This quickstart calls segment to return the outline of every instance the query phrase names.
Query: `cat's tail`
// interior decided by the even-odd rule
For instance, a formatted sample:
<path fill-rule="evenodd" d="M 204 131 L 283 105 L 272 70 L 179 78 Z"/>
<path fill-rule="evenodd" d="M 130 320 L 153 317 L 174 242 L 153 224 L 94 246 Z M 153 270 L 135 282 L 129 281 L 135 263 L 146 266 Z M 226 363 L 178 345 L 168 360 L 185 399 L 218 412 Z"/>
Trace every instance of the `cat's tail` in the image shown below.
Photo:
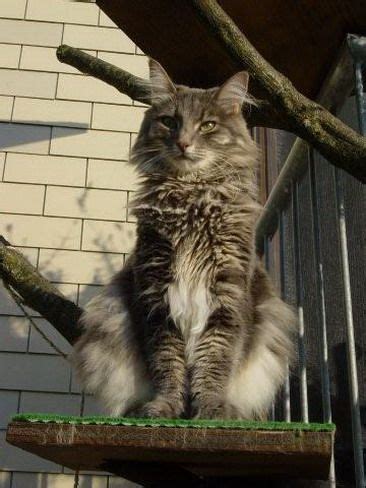
<path fill-rule="evenodd" d="M 241 366 L 234 376 L 229 389 L 229 401 L 234 404 L 240 418 L 259 419 L 265 418 L 270 407 L 275 398 L 277 392 L 284 382 L 293 358 L 293 341 L 296 324 L 296 319 L 292 308 L 282 301 L 275 291 L 266 272 L 259 263 L 252 278 L 252 295 L 254 306 L 254 321 L 253 332 L 248 350 Z"/>

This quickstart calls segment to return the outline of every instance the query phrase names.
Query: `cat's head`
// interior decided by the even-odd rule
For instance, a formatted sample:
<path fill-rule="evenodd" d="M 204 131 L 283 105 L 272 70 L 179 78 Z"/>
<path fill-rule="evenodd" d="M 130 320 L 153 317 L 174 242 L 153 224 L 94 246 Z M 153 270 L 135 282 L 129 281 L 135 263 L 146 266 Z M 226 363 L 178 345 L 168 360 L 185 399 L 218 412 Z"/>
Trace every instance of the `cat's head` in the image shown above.
<path fill-rule="evenodd" d="M 174 84 L 166 72 L 157 61 L 150 59 L 151 107 L 147 110 L 136 142 L 132 152 L 132 161 L 142 173 L 149 174 L 184 175 L 191 173 L 216 174 L 230 172 L 234 166 L 245 165 L 246 161 L 252 162 L 255 146 L 249 134 L 242 112 L 242 103 L 252 103 L 248 93 L 248 74 L 244 71 L 237 73 L 225 82 L 221 87 L 202 90 Z"/>

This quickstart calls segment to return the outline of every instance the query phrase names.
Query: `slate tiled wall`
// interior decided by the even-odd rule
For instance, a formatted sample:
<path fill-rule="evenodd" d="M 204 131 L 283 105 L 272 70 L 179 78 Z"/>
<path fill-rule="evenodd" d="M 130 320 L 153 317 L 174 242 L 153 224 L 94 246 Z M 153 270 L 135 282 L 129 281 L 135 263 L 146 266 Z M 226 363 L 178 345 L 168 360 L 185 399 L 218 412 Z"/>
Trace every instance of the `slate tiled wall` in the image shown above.
<path fill-rule="evenodd" d="M 65 0 L 0 0 L 0 232 L 69 297 L 82 305 L 96 293 L 101 285 L 122 265 L 126 253 L 130 252 L 135 236 L 135 225 L 126 208 L 137 183 L 136 175 L 127 162 L 131 143 L 142 119 L 144 108 L 113 88 L 58 61 L 54 52 L 59 44 L 66 43 L 128 70 L 141 77 L 147 77 L 147 59 L 134 44 L 95 4 Z M 55 352 L 30 323 L 4 289 L 0 289 L 0 469 L 0 488 L 61 488 L 74 486 L 74 474 L 68 470 L 5 444 L 5 429 L 9 417 L 16 412 L 37 411 L 79 414 L 81 407 L 80 389 L 67 361 Z M 80 477 L 79 487 L 112 488 L 136 486 L 118 478 L 86 473 Z M 35 322 L 66 354 L 71 348 L 44 319 L 31 312 Z M 85 414 L 95 413 L 99 409 L 91 397 L 85 399 Z"/>

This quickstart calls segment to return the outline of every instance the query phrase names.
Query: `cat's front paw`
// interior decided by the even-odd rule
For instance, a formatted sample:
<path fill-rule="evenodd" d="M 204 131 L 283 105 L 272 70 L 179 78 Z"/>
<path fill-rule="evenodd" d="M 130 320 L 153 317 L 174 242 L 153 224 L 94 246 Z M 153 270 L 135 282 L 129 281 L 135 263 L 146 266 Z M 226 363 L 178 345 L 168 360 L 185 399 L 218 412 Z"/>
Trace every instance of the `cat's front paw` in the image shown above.
<path fill-rule="evenodd" d="M 143 418 L 177 418 L 181 416 L 182 410 L 175 405 L 171 402 L 164 399 L 157 399 L 150 401 L 138 408 L 128 412 L 128 417 Z"/>
<path fill-rule="evenodd" d="M 226 410 L 224 405 L 219 403 L 215 404 L 209 405 L 203 405 L 199 407 L 196 411 L 194 415 L 194 418 L 206 419 L 223 419 L 227 418 L 226 415 Z"/>
<path fill-rule="evenodd" d="M 237 413 L 234 408 L 225 402 L 220 399 L 216 398 L 209 398 L 196 403 L 193 408 L 193 417 L 203 419 L 232 419 L 237 417 Z"/>

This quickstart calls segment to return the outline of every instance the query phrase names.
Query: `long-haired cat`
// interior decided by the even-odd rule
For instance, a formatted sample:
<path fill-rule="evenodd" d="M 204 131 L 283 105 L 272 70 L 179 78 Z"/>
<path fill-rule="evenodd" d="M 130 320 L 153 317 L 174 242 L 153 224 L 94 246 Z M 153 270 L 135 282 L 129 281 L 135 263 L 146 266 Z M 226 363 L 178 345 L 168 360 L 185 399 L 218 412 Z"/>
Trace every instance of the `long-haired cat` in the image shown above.
<path fill-rule="evenodd" d="M 134 251 L 123 268 L 103 291 L 87 305 L 81 320 L 85 332 L 75 346 L 74 361 L 84 387 L 99 396 L 109 414 L 149 417 L 263 418 L 284 379 L 292 349 L 291 334 L 295 319 L 290 309 L 277 295 L 255 254 L 254 235 L 258 212 L 256 179 L 257 151 L 242 115 L 242 105 L 251 101 L 247 93 L 248 74 L 244 72 L 237 73 L 219 88 L 204 90 L 175 85 L 158 62 L 150 59 L 150 69 L 152 106 L 146 112 L 131 158 L 143 180 L 134 204 L 134 212 L 137 218 L 137 240 Z"/>

